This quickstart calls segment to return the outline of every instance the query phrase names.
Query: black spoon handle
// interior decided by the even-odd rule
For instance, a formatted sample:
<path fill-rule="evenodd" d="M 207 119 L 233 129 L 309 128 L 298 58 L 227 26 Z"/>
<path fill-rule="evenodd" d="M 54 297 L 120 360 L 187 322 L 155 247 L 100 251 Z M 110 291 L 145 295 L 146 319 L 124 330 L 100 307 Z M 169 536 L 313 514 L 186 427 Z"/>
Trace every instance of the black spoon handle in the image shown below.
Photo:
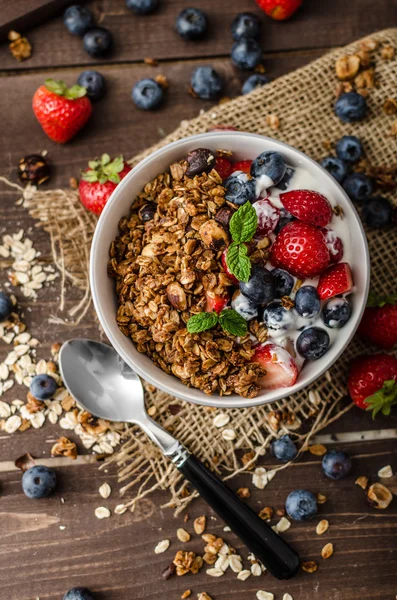
<path fill-rule="evenodd" d="M 195 457 L 191 454 L 184 463 L 178 468 L 185 477 L 195 488 L 204 499 L 227 524 L 231 529 L 245 544 L 258 560 L 259 559 L 272 575 L 279 579 L 288 579 L 296 573 L 300 563 L 299 556 L 269 525 L 262 520 L 233 492 L 224 484 Z"/>

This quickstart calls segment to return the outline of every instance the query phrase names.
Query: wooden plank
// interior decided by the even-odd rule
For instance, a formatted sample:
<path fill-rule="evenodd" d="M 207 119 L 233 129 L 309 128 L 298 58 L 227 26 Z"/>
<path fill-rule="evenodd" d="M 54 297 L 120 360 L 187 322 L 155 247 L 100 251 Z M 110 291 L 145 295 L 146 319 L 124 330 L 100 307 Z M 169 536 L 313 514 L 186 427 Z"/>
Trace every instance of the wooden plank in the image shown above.
<path fill-rule="evenodd" d="M 101 71 L 108 81 L 108 92 L 105 98 L 94 106 L 93 116 L 83 131 L 70 143 L 61 146 L 49 141 L 36 121 L 31 108 L 31 99 L 37 87 L 43 82 L 45 75 L 34 73 L 12 78 L 13 91 L 19 102 L 10 103 L 7 91 L 11 81 L 9 77 L 0 77 L 0 110 L 9 117 L 3 123 L 2 135 L 0 139 L 0 151 L 5 157 L 2 171 L 6 176 L 15 177 L 15 167 L 22 156 L 47 149 L 51 160 L 55 167 L 55 174 L 49 185 L 67 185 L 71 176 L 79 177 L 79 171 L 93 155 L 107 151 L 111 154 L 123 153 L 126 157 L 130 157 L 159 139 L 162 134 L 171 132 L 179 123 L 182 118 L 193 118 L 202 109 L 209 109 L 213 103 L 192 98 L 187 91 L 192 70 L 198 65 L 195 60 L 175 63 L 166 63 L 156 68 L 145 65 L 126 65 L 101 67 Z M 166 102 L 160 110 L 149 112 L 141 111 L 134 106 L 130 97 L 131 87 L 138 80 L 146 76 L 153 77 L 158 73 L 164 73 L 170 81 Z M 276 77 L 306 63 L 320 55 L 321 50 L 270 57 L 266 61 L 267 71 L 271 77 Z M 211 62 L 227 81 L 226 95 L 232 97 L 241 92 L 241 80 L 231 68 L 229 61 L 223 59 L 211 61 L 207 59 L 199 62 L 203 64 Z M 61 70 L 58 75 L 71 84 L 78 78 L 79 68 Z"/>
<path fill-rule="evenodd" d="M 391 0 L 378 0 L 375 8 L 372 0 L 320 2 L 316 0 L 305 0 L 302 7 L 290 21 L 276 22 L 269 18 L 257 8 L 252 0 L 201 0 L 200 6 L 208 15 L 212 27 L 207 40 L 189 43 L 179 38 L 174 29 L 175 18 L 186 5 L 185 0 L 162 1 L 158 11 L 152 15 L 139 17 L 131 13 L 121 0 L 96 0 L 91 4 L 98 22 L 112 31 L 114 38 L 114 53 L 105 60 L 94 60 L 84 52 L 80 38 L 71 35 L 65 30 L 61 16 L 29 32 L 29 38 L 33 45 L 33 56 L 27 61 L 19 63 L 11 56 L 6 45 L 0 48 L 0 69 L 15 70 L 49 67 L 53 68 L 75 64 L 82 65 L 142 61 L 145 56 L 153 56 L 162 60 L 201 57 L 229 56 L 232 44 L 230 24 L 236 13 L 246 10 L 256 13 L 263 21 L 262 45 L 265 52 L 296 49 L 333 47 L 351 42 L 355 39 L 391 25 L 395 20 L 395 3 Z"/>
<path fill-rule="evenodd" d="M 72 4 L 72 0 L 3 0 L 0 12 L 0 41 L 6 40 L 8 32 L 12 29 L 22 32 L 42 24 L 48 19 L 57 15 L 63 11 L 67 5 Z"/>

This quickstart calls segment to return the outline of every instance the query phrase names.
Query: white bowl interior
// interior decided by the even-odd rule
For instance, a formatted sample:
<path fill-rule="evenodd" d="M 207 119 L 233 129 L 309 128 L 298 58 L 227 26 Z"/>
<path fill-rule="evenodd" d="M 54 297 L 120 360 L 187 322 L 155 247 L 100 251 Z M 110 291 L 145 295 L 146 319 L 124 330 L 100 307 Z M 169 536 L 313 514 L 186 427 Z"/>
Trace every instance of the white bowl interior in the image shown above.
<path fill-rule="evenodd" d="M 240 132 L 213 132 L 182 139 L 159 150 L 139 163 L 118 185 L 107 204 L 97 224 L 91 250 L 90 279 L 95 308 L 101 323 L 112 345 L 127 363 L 148 382 L 172 395 L 200 404 L 227 407 L 246 407 L 270 402 L 284 398 L 300 390 L 314 381 L 332 365 L 349 343 L 357 327 L 364 309 L 369 285 L 369 258 L 366 238 L 359 218 L 351 202 L 339 184 L 317 163 L 292 147 L 272 139 L 258 135 Z M 114 281 L 107 276 L 108 253 L 110 245 L 118 233 L 118 224 L 121 217 L 127 215 L 136 196 L 148 182 L 160 173 L 167 170 L 172 163 L 181 159 L 191 150 L 198 147 L 205 147 L 212 150 L 227 149 L 232 151 L 235 160 L 252 159 L 265 150 L 276 150 L 283 154 L 288 164 L 305 168 L 312 176 L 321 181 L 322 192 L 334 202 L 342 207 L 349 230 L 353 252 L 353 262 L 352 266 L 356 293 L 351 295 L 352 316 L 346 325 L 338 331 L 335 339 L 327 353 L 321 359 L 306 364 L 293 387 L 263 392 L 257 397 L 249 400 L 236 395 L 221 397 L 217 395 L 209 396 L 197 389 L 187 387 L 177 378 L 164 372 L 147 357 L 136 350 L 132 341 L 121 333 L 116 324 L 117 304 Z"/>

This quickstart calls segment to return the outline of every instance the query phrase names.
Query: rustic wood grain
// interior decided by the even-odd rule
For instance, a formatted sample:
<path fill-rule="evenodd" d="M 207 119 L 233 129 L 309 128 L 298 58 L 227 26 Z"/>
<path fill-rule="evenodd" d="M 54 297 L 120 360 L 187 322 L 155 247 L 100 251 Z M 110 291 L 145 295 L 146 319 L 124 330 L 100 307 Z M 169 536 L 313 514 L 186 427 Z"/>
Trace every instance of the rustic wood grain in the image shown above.
<path fill-rule="evenodd" d="M 34 51 L 30 60 L 20 64 L 10 55 L 6 46 L 0 48 L 0 64 L 3 69 L 19 69 L 79 65 L 140 61 L 147 56 L 162 59 L 181 59 L 199 57 L 229 56 L 232 44 L 230 25 L 235 13 L 247 10 L 256 13 L 262 20 L 262 45 L 265 52 L 309 48 L 323 48 L 346 44 L 359 37 L 390 26 L 395 22 L 395 2 L 391 0 L 359 0 L 348 2 L 344 0 L 323 1 L 305 0 L 302 7 L 291 20 L 282 23 L 273 21 L 258 9 L 253 0 L 201 0 L 194 4 L 208 13 L 211 28 L 208 39 L 198 42 L 185 42 L 174 31 L 175 18 L 186 5 L 184 0 L 163 0 L 158 11 L 150 16 L 137 16 L 128 11 L 123 0 L 97 0 L 91 4 L 100 25 L 110 29 L 114 36 L 114 52 L 105 60 L 93 60 L 84 52 L 81 39 L 68 33 L 63 25 L 61 17 L 32 30 L 29 35 Z"/>
<path fill-rule="evenodd" d="M 60 600 L 65 592 L 74 585 L 89 586 L 98 600 L 177 600 L 186 588 L 192 589 L 192 600 L 203 590 L 215 600 L 254 600 L 257 589 L 272 591 L 278 600 L 288 591 L 295 600 L 392 600 L 397 592 L 394 573 L 397 555 L 396 499 L 386 512 L 368 508 L 363 491 L 353 484 L 356 477 L 363 474 L 375 482 L 378 468 L 390 463 L 397 472 L 395 439 L 342 445 L 353 456 L 354 470 L 347 479 L 335 483 L 322 476 L 319 459 L 307 454 L 295 466 L 283 472 L 263 491 L 251 489 L 250 505 L 258 511 L 268 504 L 281 509 L 289 491 L 303 487 L 326 494 L 329 501 L 320 507 L 318 518 L 308 523 L 296 523 L 284 534 L 306 560 L 315 559 L 321 564 L 317 574 L 300 573 L 290 582 L 278 582 L 269 576 L 238 581 L 231 572 L 218 580 L 204 574 L 162 581 L 161 573 L 179 547 L 175 534 L 183 518 L 174 519 L 170 510 L 160 508 L 168 499 L 168 492 L 160 492 L 143 501 L 134 513 L 99 521 L 94 516 L 95 507 L 103 504 L 113 509 L 120 501 L 114 466 L 98 471 L 98 464 L 72 464 L 70 460 L 57 461 L 58 488 L 54 497 L 40 501 L 29 501 L 21 491 L 20 473 L 8 465 L 24 452 L 49 459 L 51 445 L 63 430 L 47 423 L 42 429 L 9 435 L 0 432 L 0 600 Z M 340 45 L 394 23 L 394 0 L 360 0 L 325 2 L 305 0 L 302 10 L 288 23 L 273 23 L 257 10 L 252 0 L 205 0 L 195 3 L 209 13 L 212 25 L 211 38 L 198 44 L 186 44 L 173 33 L 174 16 L 187 4 L 181 0 L 163 0 L 158 14 L 139 18 L 126 11 L 123 0 L 100 0 L 91 3 L 101 24 L 111 29 L 117 42 L 113 56 L 99 66 L 110 86 L 106 98 L 96 105 L 90 124 L 71 143 L 61 147 L 46 139 L 29 108 L 34 90 L 49 76 L 56 76 L 72 83 L 91 60 L 81 49 L 81 40 L 67 34 L 60 17 L 28 32 L 35 49 L 31 59 L 19 65 L 9 54 L 6 44 L 0 48 L 1 173 L 15 180 L 15 166 L 22 155 L 47 149 L 54 166 L 54 175 L 48 186 L 66 185 L 92 157 L 103 152 L 131 156 L 172 130 L 182 118 L 191 118 L 212 104 L 191 98 L 186 91 L 191 71 L 198 64 L 211 62 L 229 81 L 224 95 L 232 97 L 239 93 L 244 75 L 232 68 L 228 56 L 231 44 L 229 25 L 235 13 L 247 9 L 262 15 L 265 64 L 269 76 L 276 77 L 321 56 L 325 48 Z M 59 314 L 59 289 L 57 284 L 44 292 L 33 305 L 17 293 L 19 304 L 29 328 L 42 342 L 37 356 L 48 358 L 51 344 L 74 336 L 99 337 L 98 326 L 92 310 L 78 328 L 48 325 L 48 315 Z M 0 235 L 23 227 L 46 259 L 50 260 L 49 238 L 22 209 L 14 204 L 17 195 L 0 184 Z M 167 100 L 161 111 L 141 113 L 130 101 L 130 89 L 137 79 L 163 72 L 171 82 Z M 397 427 L 397 417 L 380 417 L 373 424 L 370 415 L 354 409 L 326 431 L 333 433 Z M 192 532 L 192 519 L 201 514 L 209 516 L 209 530 L 222 536 L 246 557 L 247 552 L 232 534 L 223 532 L 223 525 L 199 499 L 189 507 L 190 521 L 184 526 Z M 1 19 L 8 18 L 20 1 L 0 0 Z M 153 547 L 164 537 L 173 541 L 169 552 L 154 556 Z M 335 544 L 335 555 L 325 562 L 319 557 L 322 546 L 330 540 Z M 322 537 L 315 535 L 315 525 L 321 517 L 330 521 L 330 530 Z M 107 480 L 114 490 L 109 500 L 103 500 L 96 490 Z M 143 56 L 153 56 L 164 61 L 157 69 L 141 64 Z M 203 544 L 195 535 L 185 548 L 202 552 Z M 231 486 L 250 485 L 250 476 L 240 476 Z M 67 307 L 75 301 L 77 290 L 68 289 Z M 8 261 L 0 261 L 2 285 Z M 17 389 L 11 389 L 4 398 L 17 398 Z M 0 344 L 0 361 L 9 349 Z M 272 466 L 272 458 L 265 456 L 262 463 Z M 389 483 L 397 494 L 396 478 Z"/>

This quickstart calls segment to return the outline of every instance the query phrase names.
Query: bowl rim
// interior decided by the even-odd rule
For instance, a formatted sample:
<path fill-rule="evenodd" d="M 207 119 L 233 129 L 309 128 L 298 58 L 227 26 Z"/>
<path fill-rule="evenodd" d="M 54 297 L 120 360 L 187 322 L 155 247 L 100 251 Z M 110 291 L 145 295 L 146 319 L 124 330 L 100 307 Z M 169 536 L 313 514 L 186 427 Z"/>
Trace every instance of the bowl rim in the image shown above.
<path fill-rule="evenodd" d="M 223 130 L 198 134 L 185 137 L 165 145 L 137 163 L 116 187 L 108 200 L 95 228 L 90 250 L 89 273 L 89 280 L 94 307 L 101 325 L 110 343 L 127 364 L 144 380 L 172 396 L 200 405 L 222 408 L 248 408 L 280 401 L 296 393 L 309 386 L 331 368 L 347 348 L 355 334 L 364 311 L 369 290 L 370 280 L 370 258 L 366 234 L 360 218 L 355 207 L 340 184 L 316 161 L 303 152 L 284 142 L 262 135 L 248 132 Z M 293 152 L 297 157 L 309 162 L 316 168 L 337 187 L 350 205 L 363 241 L 364 255 L 359 258 L 364 261 L 365 284 L 360 306 L 356 314 L 356 321 L 354 327 L 338 352 L 333 356 L 332 360 L 302 383 L 294 384 L 292 392 L 288 391 L 292 388 L 281 388 L 277 397 L 267 399 L 260 396 L 251 399 L 233 396 L 233 402 L 228 402 L 229 396 L 222 396 L 218 394 L 208 395 L 200 390 L 186 386 L 186 393 L 182 395 L 174 390 L 171 384 L 160 382 L 150 373 L 145 371 L 135 364 L 133 357 L 123 350 L 113 335 L 108 320 L 103 313 L 99 299 L 98 284 L 95 271 L 95 258 L 102 230 L 106 222 L 107 216 L 112 209 L 113 200 L 129 185 L 129 181 L 143 168 L 171 150 L 190 142 L 199 144 L 202 140 L 215 139 L 220 135 L 232 138 L 241 137 L 248 137 L 262 140 L 279 148 L 281 152 L 283 148 Z M 170 378 L 176 377 L 165 372 L 152 362 L 155 373 L 159 370 Z M 192 397 L 190 390 L 200 391 L 200 398 Z"/>

